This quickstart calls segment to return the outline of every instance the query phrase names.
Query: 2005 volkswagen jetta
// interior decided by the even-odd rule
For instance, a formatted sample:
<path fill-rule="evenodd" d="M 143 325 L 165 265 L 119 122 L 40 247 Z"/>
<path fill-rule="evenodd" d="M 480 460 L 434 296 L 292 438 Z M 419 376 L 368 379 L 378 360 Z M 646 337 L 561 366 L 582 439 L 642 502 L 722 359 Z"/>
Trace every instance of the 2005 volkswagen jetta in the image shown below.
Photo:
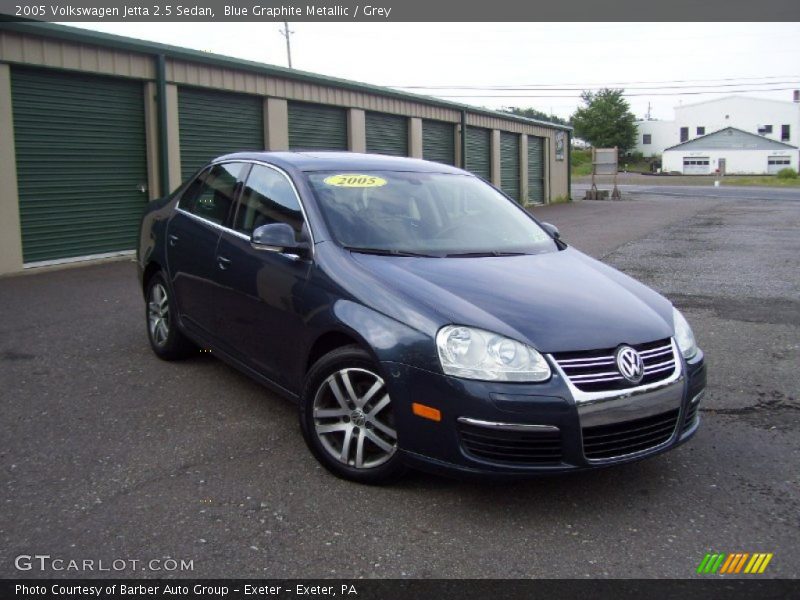
<path fill-rule="evenodd" d="M 457 168 L 419 160 L 344 153 L 284 153 L 235 153 L 213 161 L 168 198 L 153 204 L 143 218 L 137 262 L 146 301 L 147 330 L 153 351 L 163 359 L 176 359 L 206 349 L 299 404 L 301 430 L 313 455 L 334 474 L 362 482 L 381 482 L 396 476 L 409 466 L 450 473 L 513 476 L 594 468 L 635 460 L 673 448 L 695 434 L 699 422 L 698 405 L 705 386 L 705 365 L 689 325 L 668 300 L 642 284 L 566 245 L 552 225 L 541 223 L 491 185 Z"/>

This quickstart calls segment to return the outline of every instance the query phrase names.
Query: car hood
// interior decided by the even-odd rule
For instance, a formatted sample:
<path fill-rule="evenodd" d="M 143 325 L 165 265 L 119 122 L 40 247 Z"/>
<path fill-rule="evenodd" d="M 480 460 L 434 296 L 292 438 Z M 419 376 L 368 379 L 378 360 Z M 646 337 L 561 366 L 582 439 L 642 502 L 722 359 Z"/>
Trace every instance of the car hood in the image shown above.
<path fill-rule="evenodd" d="M 533 255 L 500 257 L 440 258 L 382 256 L 352 253 L 354 260 L 373 277 L 407 299 L 422 304 L 437 314 L 441 324 L 453 323 L 476 327 L 515 338 L 545 352 L 573 351 L 615 347 L 621 343 L 636 344 L 670 337 L 673 331 L 671 303 L 653 290 L 618 271 L 571 248 L 560 251 Z"/>

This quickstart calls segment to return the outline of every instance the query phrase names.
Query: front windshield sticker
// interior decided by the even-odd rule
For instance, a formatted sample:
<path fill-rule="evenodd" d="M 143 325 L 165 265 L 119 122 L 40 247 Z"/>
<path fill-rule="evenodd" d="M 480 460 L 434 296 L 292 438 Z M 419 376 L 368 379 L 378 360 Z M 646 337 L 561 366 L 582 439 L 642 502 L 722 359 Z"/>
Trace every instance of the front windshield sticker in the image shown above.
<path fill-rule="evenodd" d="M 324 179 L 324 183 L 330 186 L 343 187 L 365 188 L 374 187 L 380 187 L 386 185 L 387 181 L 380 177 L 363 174 L 335 174 Z"/>

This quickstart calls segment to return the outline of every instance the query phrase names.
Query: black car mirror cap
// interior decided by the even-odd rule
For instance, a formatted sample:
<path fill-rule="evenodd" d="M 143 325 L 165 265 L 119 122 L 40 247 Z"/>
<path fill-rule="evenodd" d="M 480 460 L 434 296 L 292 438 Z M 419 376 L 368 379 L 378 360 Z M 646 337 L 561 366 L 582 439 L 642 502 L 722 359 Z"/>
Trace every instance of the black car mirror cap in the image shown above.
<path fill-rule="evenodd" d="M 251 233 L 251 244 L 255 249 L 267 251 L 305 256 L 310 248 L 309 244 L 305 239 L 297 241 L 294 229 L 289 225 L 285 223 L 271 223 L 260 226 Z"/>
<path fill-rule="evenodd" d="M 560 233 L 558 228 L 554 225 L 550 223 L 546 222 L 541 222 L 541 226 L 555 239 L 560 239 Z"/>

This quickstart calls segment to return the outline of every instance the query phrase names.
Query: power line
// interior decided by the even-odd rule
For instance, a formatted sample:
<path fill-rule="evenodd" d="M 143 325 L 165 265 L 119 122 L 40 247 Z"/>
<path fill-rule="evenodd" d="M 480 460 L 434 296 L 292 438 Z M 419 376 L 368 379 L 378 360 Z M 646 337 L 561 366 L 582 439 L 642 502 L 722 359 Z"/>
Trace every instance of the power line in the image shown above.
<path fill-rule="evenodd" d="M 794 79 L 800 77 L 800 75 L 794 75 L 728 78 L 712 79 L 645 81 L 614 82 L 583 84 L 567 82 L 555 83 L 488 85 L 483 86 L 469 85 L 413 85 L 409 86 L 395 85 L 387 86 L 396 88 L 409 89 L 477 89 L 496 90 L 519 89 L 537 89 L 556 86 L 570 86 L 580 89 L 598 87 L 625 86 L 655 84 L 696 83 L 701 85 L 677 86 L 681 87 L 709 87 L 716 86 L 711 82 L 749 81 L 783 79 Z M 758 83 L 742 83 L 739 85 L 763 85 L 777 83 L 772 81 Z M 719 83 L 719 87 L 726 85 L 738 85 Z"/>
<path fill-rule="evenodd" d="M 649 96 L 675 96 L 692 95 L 715 94 L 726 94 L 756 92 L 764 92 L 794 90 L 796 86 L 788 87 L 757 89 L 748 89 L 713 91 L 670 92 L 636 93 L 623 93 L 622 95 L 626 97 Z M 518 99 L 537 98 L 580 98 L 581 94 L 573 95 L 531 95 L 527 94 L 523 95 L 497 94 L 462 94 L 458 95 L 440 94 L 435 95 L 444 98 L 514 98 Z"/>
<path fill-rule="evenodd" d="M 723 88 L 749 86 L 778 85 L 800 85 L 800 81 L 776 81 L 772 82 L 735 83 L 723 84 L 712 84 L 653 86 L 623 86 L 627 90 L 665 90 L 672 89 L 689 90 L 687 89 L 695 90 L 705 88 Z M 605 86 L 591 87 L 587 86 L 569 87 L 548 87 L 544 86 L 532 87 L 525 87 L 511 86 L 513 87 L 475 86 L 470 87 L 464 86 L 459 87 L 443 87 L 434 89 L 449 90 L 499 91 L 574 91 L 597 90 L 615 86 Z"/>

